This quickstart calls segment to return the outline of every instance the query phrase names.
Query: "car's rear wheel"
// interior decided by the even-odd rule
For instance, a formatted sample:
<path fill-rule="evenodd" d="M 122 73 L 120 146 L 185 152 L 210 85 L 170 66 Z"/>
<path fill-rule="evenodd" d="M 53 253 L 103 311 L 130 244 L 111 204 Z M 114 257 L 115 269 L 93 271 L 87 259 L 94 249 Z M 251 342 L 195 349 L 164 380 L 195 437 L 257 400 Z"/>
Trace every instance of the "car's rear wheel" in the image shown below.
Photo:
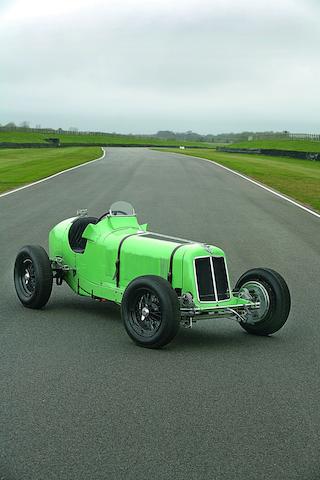
<path fill-rule="evenodd" d="M 260 307 L 256 310 L 249 311 L 246 317 L 246 321 L 239 323 L 247 332 L 258 335 L 269 335 L 274 333 L 280 329 L 285 323 L 289 315 L 291 302 L 289 289 L 285 281 L 281 275 L 273 270 L 264 268 L 255 268 L 244 273 L 237 282 L 234 290 L 239 291 L 238 295 L 249 300 L 260 303 Z"/>
<path fill-rule="evenodd" d="M 159 348 L 167 344 L 174 338 L 178 331 L 180 322 L 180 313 L 178 297 L 169 282 L 161 277 L 151 275 L 139 277 L 130 283 L 124 293 L 121 306 L 121 311 L 126 331 L 135 343 L 141 346 L 149 348 Z"/>
<path fill-rule="evenodd" d="M 24 246 L 19 252 L 16 258 L 14 269 L 14 282 L 16 291 L 19 299 L 25 307 L 37 309 L 42 308 L 48 301 L 52 291 L 53 277 L 50 261 L 46 252 L 41 246 Z"/>

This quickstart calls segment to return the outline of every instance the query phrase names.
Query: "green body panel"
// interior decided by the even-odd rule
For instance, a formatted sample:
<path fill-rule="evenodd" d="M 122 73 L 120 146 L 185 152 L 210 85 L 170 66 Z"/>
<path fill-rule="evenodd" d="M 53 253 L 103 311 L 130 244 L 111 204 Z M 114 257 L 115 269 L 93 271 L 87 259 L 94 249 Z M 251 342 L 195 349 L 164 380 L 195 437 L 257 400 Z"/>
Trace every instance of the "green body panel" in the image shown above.
<path fill-rule="evenodd" d="M 61 222 L 52 229 L 49 234 L 49 256 L 52 260 L 52 258 L 58 256 L 62 257 L 65 263 L 71 267 L 75 267 L 76 258 L 76 254 L 72 250 L 69 245 L 68 238 L 68 232 L 72 222 L 75 218 L 71 218 L 65 220 Z"/>
<path fill-rule="evenodd" d="M 194 305 L 201 310 L 208 310 L 218 306 L 226 306 L 245 305 L 247 301 L 233 296 L 228 300 L 216 302 L 200 302 L 198 298 L 194 268 L 194 259 L 198 257 L 206 257 L 210 256 L 224 257 L 224 252 L 216 246 L 208 246 L 198 243 L 186 243 L 181 245 L 179 239 L 167 241 L 164 235 L 161 239 L 149 238 L 143 235 L 146 231 L 146 225 L 139 225 L 135 216 L 120 217 L 106 217 L 96 225 L 90 224 L 86 227 L 82 236 L 88 240 L 83 253 L 75 253 L 70 247 L 68 239 L 68 233 L 74 218 L 67 219 L 55 226 L 49 234 L 49 256 L 52 260 L 58 257 L 62 257 L 63 263 L 71 269 L 65 273 L 64 279 L 74 291 L 81 295 L 96 297 L 120 303 L 124 292 L 129 283 L 136 278 L 143 275 L 159 275 L 167 280 L 172 252 L 179 246 L 173 257 L 173 269 L 172 286 L 183 294 L 189 292 L 193 295 Z M 129 236 L 123 242 L 121 249 L 119 286 L 116 285 L 116 263 L 120 241 Z"/>

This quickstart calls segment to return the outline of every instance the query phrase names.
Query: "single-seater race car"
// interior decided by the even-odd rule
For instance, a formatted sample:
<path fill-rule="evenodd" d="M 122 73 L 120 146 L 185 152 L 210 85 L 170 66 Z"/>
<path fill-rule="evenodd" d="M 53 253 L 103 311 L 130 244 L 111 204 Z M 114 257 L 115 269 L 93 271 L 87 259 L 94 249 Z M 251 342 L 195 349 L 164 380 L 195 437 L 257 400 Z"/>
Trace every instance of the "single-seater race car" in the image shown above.
<path fill-rule="evenodd" d="M 137 345 L 152 348 L 159 348 L 169 343 L 176 335 L 180 326 L 190 327 L 197 321 L 207 319 L 233 318 L 249 333 L 260 335 L 269 335 L 279 330 L 286 322 L 290 309 L 290 295 L 286 282 L 279 273 L 267 268 L 255 268 L 243 273 L 232 290 L 224 252 L 218 247 L 148 231 L 147 226 L 139 224 L 133 207 L 126 202 L 116 202 L 99 218 L 87 216 L 86 210 L 79 211 L 76 217 L 67 219 L 56 225 L 49 233 L 49 256 L 41 246 L 24 246 L 18 253 L 14 268 L 14 281 L 17 294 L 24 307 L 40 309 L 49 301 L 54 278 L 58 286 L 65 282 L 79 295 L 102 301 L 111 301 L 121 305 L 121 313 L 126 331 Z"/>

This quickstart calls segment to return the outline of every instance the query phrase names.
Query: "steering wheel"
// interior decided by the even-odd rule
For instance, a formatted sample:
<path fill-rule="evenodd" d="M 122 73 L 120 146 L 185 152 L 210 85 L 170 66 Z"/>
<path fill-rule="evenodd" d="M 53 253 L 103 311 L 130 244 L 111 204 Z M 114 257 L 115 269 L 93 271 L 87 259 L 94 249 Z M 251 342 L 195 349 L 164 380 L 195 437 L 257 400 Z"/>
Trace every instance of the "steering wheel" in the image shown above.
<path fill-rule="evenodd" d="M 118 215 L 118 214 L 127 216 L 128 215 L 127 213 L 120 210 L 113 210 L 112 209 L 111 214 L 115 216 Z"/>
<path fill-rule="evenodd" d="M 126 217 L 127 213 L 126 212 L 119 210 L 112 210 L 111 214 L 115 216 L 120 214 L 121 215 L 125 215 Z M 109 215 L 110 215 L 110 210 L 107 211 L 109 212 L 106 212 L 99 217 L 97 221 L 97 223 L 99 222 L 105 217 Z"/>

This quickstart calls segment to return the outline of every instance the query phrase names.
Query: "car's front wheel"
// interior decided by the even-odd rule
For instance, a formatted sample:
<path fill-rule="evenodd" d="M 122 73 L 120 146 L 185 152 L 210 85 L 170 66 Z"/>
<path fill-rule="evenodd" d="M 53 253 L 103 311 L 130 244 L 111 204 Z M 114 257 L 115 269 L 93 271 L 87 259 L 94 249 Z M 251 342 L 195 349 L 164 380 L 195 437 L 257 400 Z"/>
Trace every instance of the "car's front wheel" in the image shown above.
<path fill-rule="evenodd" d="M 235 289 L 240 297 L 259 303 L 260 307 L 256 310 L 249 311 L 245 317 L 245 321 L 239 323 L 247 332 L 258 335 L 269 335 L 274 333 L 280 329 L 285 323 L 289 315 L 291 302 L 289 290 L 285 281 L 281 275 L 273 270 L 265 268 L 255 268 L 244 273 L 237 282 Z"/>
<path fill-rule="evenodd" d="M 126 331 L 133 341 L 140 346 L 151 348 L 159 348 L 167 344 L 174 338 L 178 331 L 180 322 L 180 313 L 178 297 L 176 293 L 168 281 L 160 277 L 151 275 L 139 277 L 131 282 L 126 289 L 123 296 L 121 307 L 121 311 Z"/>
<path fill-rule="evenodd" d="M 26 307 L 36 309 L 42 308 L 48 301 L 52 290 L 53 276 L 50 261 L 46 252 L 41 246 L 35 245 L 37 246 L 24 246 L 19 252 L 16 258 L 14 269 L 14 281 L 16 292 L 22 304 Z"/>

